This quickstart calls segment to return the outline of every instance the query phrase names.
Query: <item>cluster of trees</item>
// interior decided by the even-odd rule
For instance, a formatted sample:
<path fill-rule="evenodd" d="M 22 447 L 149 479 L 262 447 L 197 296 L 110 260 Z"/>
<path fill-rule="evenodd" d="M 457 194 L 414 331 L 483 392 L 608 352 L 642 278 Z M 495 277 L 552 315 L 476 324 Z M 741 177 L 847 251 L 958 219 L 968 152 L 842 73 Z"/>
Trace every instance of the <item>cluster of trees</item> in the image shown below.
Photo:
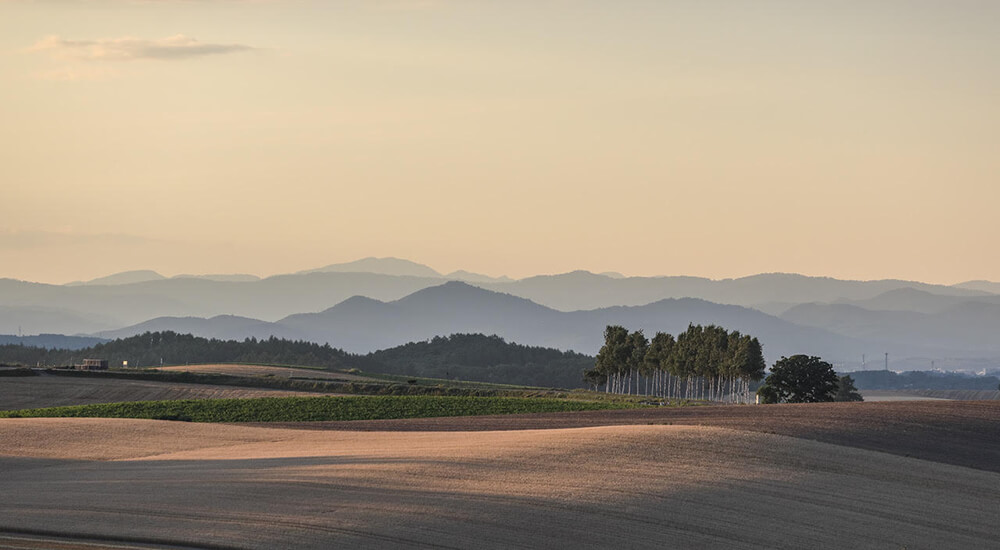
<path fill-rule="evenodd" d="M 449 336 L 438 336 L 428 341 L 408 343 L 394 348 L 373 352 L 366 357 L 372 361 L 365 368 L 370 371 L 413 376 L 523 385 L 566 388 L 580 387 L 581 383 L 579 376 L 581 370 L 593 364 L 594 358 L 586 355 L 549 348 L 528 346 L 507 342 L 497 335 L 487 336 L 483 334 L 456 334 Z"/>
<path fill-rule="evenodd" d="M 831 364 L 815 356 L 801 355 L 794 355 L 790 357 L 783 357 L 775 363 L 764 383 L 756 392 L 761 403 L 803 403 L 841 401 L 863 401 L 862 396 L 858 392 L 850 375 L 838 376 Z"/>
<path fill-rule="evenodd" d="M 751 383 L 763 379 L 766 367 L 761 345 L 756 338 L 716 326 L 689 325 L 688 329 L 676 337 L 659 331 L 650 341 L 641 330 L 632 332 L 621 326 L 611 325 L 604 330 L 605 342 L 598 354 L 593 368 L 584 371 L 584 378 L 595 390 L 603 386 L 606 392 L 625 394 L 647 395 L 679 399 L 701 399 L 749 403 Z"/>

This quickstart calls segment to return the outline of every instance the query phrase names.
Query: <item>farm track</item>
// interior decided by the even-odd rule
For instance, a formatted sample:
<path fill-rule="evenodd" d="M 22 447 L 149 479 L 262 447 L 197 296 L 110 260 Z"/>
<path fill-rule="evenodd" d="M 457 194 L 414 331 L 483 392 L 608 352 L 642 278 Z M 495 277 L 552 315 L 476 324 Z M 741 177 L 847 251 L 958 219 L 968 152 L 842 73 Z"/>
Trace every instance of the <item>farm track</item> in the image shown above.
<path fill-rule="evenodd" d="M 1000 401 L 909 401 L 897 402 L 799 404 L 756 406 L 703 406 L 517 415 L 333 422 L 273 423 L 267 426 L 311 430 L 395 431 L 480 431 L 571 428 L 622 425 L 664 424 L 712 426 L 759 433 L 782 435 L 996 472 L 1000 472 Z"/>

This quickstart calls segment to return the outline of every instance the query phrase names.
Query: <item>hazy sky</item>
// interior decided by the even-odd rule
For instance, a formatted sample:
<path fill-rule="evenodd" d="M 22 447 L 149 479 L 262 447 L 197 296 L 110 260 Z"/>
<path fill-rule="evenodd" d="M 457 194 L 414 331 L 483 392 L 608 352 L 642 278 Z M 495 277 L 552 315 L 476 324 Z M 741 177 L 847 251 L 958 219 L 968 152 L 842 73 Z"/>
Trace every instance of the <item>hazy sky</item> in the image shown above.
<path fill-rule="evenodd" d="M 447 271 L 458 269 L 516 276 L 584 269 L 640 275 L 683 274 L 726 278 L 773 270 L 862 279 L 890 277 L 949 283 L 1000 276 L 1000 1 L 592 1 L 356 0 L 350 1 L 126 0 L 0 1 L 0 276 L 59 283 L 142 267 L 165 273 L 245 272 L 268 275 L 370 256 L 401 256 Z"/>

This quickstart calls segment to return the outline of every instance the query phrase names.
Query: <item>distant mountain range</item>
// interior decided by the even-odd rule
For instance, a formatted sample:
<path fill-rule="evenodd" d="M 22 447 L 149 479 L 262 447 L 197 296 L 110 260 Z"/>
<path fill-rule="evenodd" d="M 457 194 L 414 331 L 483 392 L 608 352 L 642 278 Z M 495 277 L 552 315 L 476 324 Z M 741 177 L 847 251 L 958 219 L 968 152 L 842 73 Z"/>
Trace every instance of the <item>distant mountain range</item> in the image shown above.
<path fill-rule="evenodd" d="M 796 353 L 808 353 L 825 355 L 859 354 L 870 345 L 861 340 L 809 327 L 802 327 L 749 308 L 716 304 L 698 299 L 667 299 L 643 306 L 619 306 L 594 310 L 567 312 L 558 311 L 515 296 L 490 291 L 459 282 L 449 282 L 439 286 L 426 288 L 398 300 L 386 302 L 360 297 L 351 298 L 322 312 L 291 315 L 272 324 L 228 315 L 210 318 L 161 318 L 116 331 L 98 333 L 103 338 L 125 337 L 147 331 L 164 330 L 221 338 L 263 337 L 274 336 L 326 343 L 353 353 L 364 353 L 443 335 L 465 332 L 495 334 L 519 344 L 550 347 L 593 355 L 601 347 L 604 327 L 609 324 L 621 324 L 633 329 L 644 329 L 651 337 L 657 330 L 678 334 L 691 323 L 716 324 L 753 334 L 765 342 L 765 354 L 771 359 Z"/>
<path fill-rule="evenodd" d="M 977 360 L 976 365 L 1000 363 L 1000 346 L 992 341 L 1000 328 L 1000 284 L 978 281 L 949 286 L 899 280 L 851 281 L 777 273 L 721 280 L 692 277 L 627 277 L 617 273 L 596 274 L 582 271 L 514 280 L 460 271 L 444 275 L 428 266 L 395 258 L 369 258 L 291 274 L 261 278 L 251 275 L 184 275 L 168 278 L 151 271 L 133 271 L 64 286 L 0 279 L 0 333 L 43 333 L 82 334 L 108 338 L 162 329 L 220 338 L 266 337 L 271 335 L 322 342 L 360 353 L 454 333 L 496 334 L 518 344 L 548 346 L 590 354 L 597 352 L 603 327 L 612 322 L 648 331 L 680 332 L 690 323 L 714 323 L 753 334 L 761 339 L 770 360 L 790 353 L 810 353 L 852 367 L 865 352 L 870 357 L 889 351 L 897 366 L 928 368 L 935 357 L 939 367 Z"/>
<path fill-rule="evenodd" d="M 148 270 L 138 270 L 119 273 L 86 281 L 77 281 L 65 284 L 65 286 L 113 286 L 164 280 L 168 278 L 154 271 Z M 226 282 L 248 282 L 261 280 L 258 276 L 247 274 L 207 274 L 201 275 L 182 274 L 172 277 L 176 279 L 199 279 Z"/>

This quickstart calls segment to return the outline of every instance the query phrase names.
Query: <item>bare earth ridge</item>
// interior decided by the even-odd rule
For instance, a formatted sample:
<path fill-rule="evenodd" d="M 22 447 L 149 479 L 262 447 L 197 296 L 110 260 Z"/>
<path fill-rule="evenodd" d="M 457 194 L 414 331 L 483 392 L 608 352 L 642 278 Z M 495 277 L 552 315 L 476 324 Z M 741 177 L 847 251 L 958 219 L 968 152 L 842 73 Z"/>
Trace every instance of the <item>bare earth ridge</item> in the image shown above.
<path fill-rule="evenodd" d="M 304 429 L 423 431 L 455 431 L 549 429 L 617 425 L 674 424 L 712 426 L 762 433 L 771 433 L 917 458 L 996 472 L 1000 472 L 1000 401 L 913 401 L 898 402 L 791 404 L 759 406 L 695 406 L 689 407 L 490 416 L 335 422 L 274 423 L 268 426 Z"/>

